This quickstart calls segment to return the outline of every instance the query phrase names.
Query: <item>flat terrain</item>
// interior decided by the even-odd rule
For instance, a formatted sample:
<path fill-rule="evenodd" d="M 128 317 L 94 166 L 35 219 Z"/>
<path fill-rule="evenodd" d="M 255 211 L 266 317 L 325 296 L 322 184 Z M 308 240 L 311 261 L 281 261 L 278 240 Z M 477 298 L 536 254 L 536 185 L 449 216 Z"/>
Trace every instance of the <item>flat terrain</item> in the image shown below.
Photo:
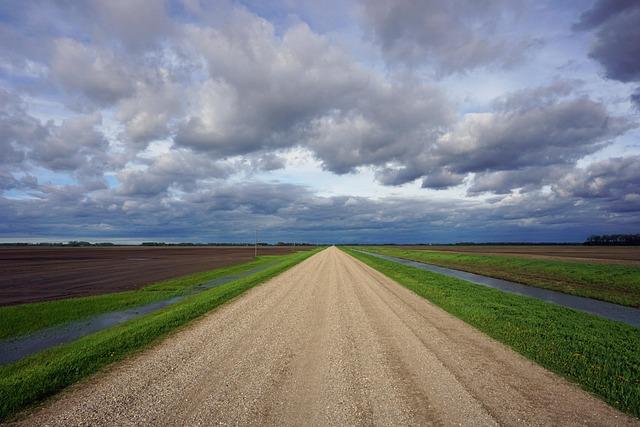
<path fill-rule="evenodd" d="M 25 425 L 113 425 L 150 424 L 173 425 L 251 424 L 290 425 L 433 425 L 500 425 L 638 425 L 638 421 L 622 414 L 564 380 L 534 364 L 379 273 L 337 249 L 329 248 L 210 314 L 156 346 L 64 392 L 18 422 Z"/>
<path fill-rule="evenodd" d="M 358 247 L 365 250 L 478 274 L 533 286 L 634 307 L 640 307 L 640 266 L 615 264 L 610 262 L 593 262 L 582 258 L 514 255 L 505 253 L 497 254 L 420 249 L 395 246 Z"/>
<path fill-rule="evenodd" d="M 254 247 L 94 247 L 78 248 L 56 247 L 34 247 L 0 248 L 0 306 L 110 293 L 115 292 L 136 289 L 148 284 L 175 277 L 252 261 L 254 254 Z M 292 247 L 258 247 L 258 255 L 278 255 L 292 252 Z"/>
<path fill-rule="evenodd" d="M 506 255 L 537 259 L 556 259 L 568 261 L 576 261 L 594 263 L 608 263 L 635 266 L 640 266 L 640 247 L 634 246 L 595 246 L 573 245 L 470 245 L 444 245 L 422 246 L 408 246 L 398 246 L 399 248 L 466 253 L 501 255 Z"/>

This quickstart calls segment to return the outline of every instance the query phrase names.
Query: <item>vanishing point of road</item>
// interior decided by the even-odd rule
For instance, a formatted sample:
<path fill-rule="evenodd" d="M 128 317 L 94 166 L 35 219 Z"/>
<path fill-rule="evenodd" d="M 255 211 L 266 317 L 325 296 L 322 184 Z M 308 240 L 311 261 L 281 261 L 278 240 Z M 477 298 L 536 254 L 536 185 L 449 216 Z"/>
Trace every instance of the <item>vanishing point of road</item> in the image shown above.
<path fill-rule="evenodd" d="M 17 421 L 27 425 L 209 425 L 216 424 L 253 425 L 565 425 L 635 425 L 639 422 L 624 415 L 570 383 L 531 362 L 333 246 L 214 311 L 156 345 L 60 393 Z"/>

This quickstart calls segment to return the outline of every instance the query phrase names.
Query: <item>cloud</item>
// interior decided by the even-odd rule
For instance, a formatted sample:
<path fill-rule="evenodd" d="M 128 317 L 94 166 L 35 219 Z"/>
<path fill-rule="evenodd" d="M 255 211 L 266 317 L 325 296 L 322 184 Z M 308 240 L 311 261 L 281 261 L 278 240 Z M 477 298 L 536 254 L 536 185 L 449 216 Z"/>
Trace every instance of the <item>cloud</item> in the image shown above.
<path fill-rule="evenodd" d="M 342 111 L 354 107 L 358 96 L 365 93 L 371 75 L 352 61 L 341 51 L 331 46 L 325 38 L 315 34 L 304 24 L 294 26 L 279 37 L 270 23 L 238 9 L 233 15 L 229 27 L 217 28 L 188 27 L 185 41 L 205 59 L 209 78 L 193 86 L 192 100 L 187 116 L 179 128 L 176 137 L 177 144 L 222 155 L 244 154 L 264 149 L 290 147 L 298 143 L 296 136 L 315 118 L 321 117 L 332 111 Z"/>
<path fill-rule="evenodd" d="M 49 123 L 47 127 L 48 135 L 42 140 L 33 141 L 30 159 L 51 170 L 63 170 L 79 172 L 88 172 L 101 171 L 105 163 L 104 154 L 107 148 L 108 143 L 102 134 L 96 129 L 102 119 L 98 112 L 90 115 L 78 116 L 63 121 L 59 127 Z"/>
<path fill-rule="evenodd" d="M 120 185 L 117 190 L 117 194 L 132 197 L 146 197 L 166 195 L 169 190 L 190 191 L 198 188 L 196 184 L 199 180 L 206 180 L 229 177 L 235 171 L 230 163 L 216 162 L 206 157 L 200 156 L 189 150 L 179 149 L 174 149 L 168 152 L 155 156 L 142 168 L 124 168 L 118 172 L 118 178 Z"/>
<path fill-rule="evenodd" d="M 0 162 L 4 170 L 2 181 L 6 187 L 40 190 L 36 180 L 30 174 L 35 168 L 42 168 L 54 172 L 63 172 L 72 175 L 75 179 L 83 182 L 86 191 L 104 186 L 103 175 L 106 170 L 117 166 L 117 161 L 108 153 L 109 143 L 99 129 L 102 119 L 100 113 L 73 116 L 57 124 L 51 120 L 44 123 L 27 112 L 26 105 L 20 96 L 0 89 L 0 100 L 4 102 L 0 112 L 0 144 L 2 151 Z"/>
<path fill-rule="evenodd" d="M 361 166 L 385 167 L 391 163 L 403 164 L 426 150 L 436 139 L 440 132 L 452 123 L 454 119 L 452 109 L 443 94 L 437 87 L 408 80 L 400 83 L 373 85 L 360 99 L 356 107 L 343 114 L 339 111 L 314 120 L 308 130 L 308 145 L 326 169 L 339 174 L 350 172 Z"/>
<path fill-rule="evenodd" d="M 581 240 L 589 233 L 613 230 L 630 231 L 639 225 L 637 210 L 617 211 L 615 219 L 607 207 L 611 200 L 589 199 L 585 201 L 572 196 L 562 197 L 555 192 L 544 194 L 539 192 L 509 195 L 488 204 L 470 200 L 387 197 L 374 200 L 356 196 L 322 197 L 300 185 L 251 181 L 235 184 L 220 181 L 207 184 L 176 198 L 163 196 L 134 198 L 106 191 L 97 191 L 86 197 L 80 187 L 63 188 L 52 186 L 45 189 L 47 197 L 23 200 L 17 200 L 0 197 L 0 224 L 10 224 L 12 229 L 0 225 L 0 233 L 7 235 L 38 234 L 42 236 L 83 236 L 106 239 L 115 235 L 143 240 L 157 236 L 169 240 L 217 241 L 222 240 L 251 240 L 256 225 L 260 227 L 260 238 L 272 241 L 291 239 L 328 242 L 406 242 L 484 240 L 507 240 L 516 235 L 525 240 L 556 241 L 560 238 Z"/>
<path fill-rule="evenodd" d="M 563 165 L 554 164 L 547 166 L 535 166 L 525 167 L 516 170 L 481 172 L 475 173 L 470 181 L 472 183 L 466 191 L 470 194 L 487 193 L 504 194 L 509 194 L 515 189 L 519 189 L 520 192 L 531 192 L 539 190 L 542 186 L 549 185 L 555 182 L 573 169 L 573 164 Z"/>
<path fill-rule="evenodd" d="M 36 2 L 0 7 L 0 38 L 8 42 L 0 44 L 0 235 L 70 235 L 172 237 L 182 240 L 246 240 L 257 223 L 267 239 L 281 240 L 292 234 L 317 239 L 412 241 L 506 239 L 513 233 L 524 238 L 571 236 L 637 227 L 637 177 L 633 168 L 636 156 L 615 157 L 578 168 L 575 164 L 606 146 L 636 124 L 612 113 L 598 92 L 588 95 L 580 81 L 562 80 L 530 88 L 519 76 L 504 85 L 526 88 L 469 106 L 450 89 L 450 79 L 464 83 L 480 67 L 506 67 L 519 62 L 536 42 L 519 26 L 522 3 L 503 0 L 434 2 L 369 0 L 360 3 L 361 22 L 333 24 L 286 15 L 282 11 L 315 10 L 315 6 L 273 8 L 258 3 L 134 1 Z M 409 197 L 362 197 L 357 193 L 330 197 L 294 183 L 268 181 L 275 176 L 294 182 L 291 151 L 310 155 L 322 169 L 337 175 L 371 172 L 379 184 L 395 186 L 418 181 L 427 189 L 466 188 L 467 197 L 446 198 L 446 191 Z M 594 32 L 593 57 L 602 62 L 611 78 L 635 82 L 633 47 L 622 36 L 634 34 L 635 3 L 598 1 L 575 28 Z M 322 175 L 319 170 L 305 171 L 301 179 Z M 330 195 L 320 178 L 313 186 Z M 362 41 L 362 28 L 375 43 Z M 405 188 L 383 190 L 405 195 Z M 319 28 L 333 29 L 321 35 Z"/>
<path fill-rule="evenodd" d="M 307 148 L 320 160 L 324 168 L 339 174 L 350 172 L 361 166 L 379 166 L 394 161 L 401 161 L 421 151 L 453 118 L 452 107 L 438 87 L 404 76 L 386 78 L 363 67 L 347 56 L 345 52 L 330 45 L 328 39 L 314 33 L 304 24 L 294 26 L 278 37 L 269 22 L 238 10 L 231 21 L 232 28 L 209 28 L 189 27 L 185 32 L 185 42 L 202 54 L 207 63 L 208 78 L 193 85 L 185 118 L 178 124 L 175 139 L 176 145 L 207 153 L 215 158 L 249 154 L 265 150 L 278 150 L 296 147 Z"/>
<path fill-rule="evenodd" d="M 502 193 L 518 188 L 538 189 L 558 174 L 553 169 L 560 171 L 574 165 L 580 159 L 603 148 L 613 139 L 637 125 L 627 119 L 610 115 L 604 104 L 584 96 L 573 96 L 573 82 L 556 82 L 548 86 L 524 90 L 499 98 L 493 104 L 493 111 L 467 114 L 451 128 L 416 151 L 410 153 L 394 164 L 379 168 L 376 175 L 383 184 L 396 185 L 422 178 L 424 187 L 438 189 L 460 185 L 469 177 L 469 193 L 475 193 L 484 191 Z"/>
<path fill-rule="evenodd" d="M 0 156 L 0 163 L 5 168 L 17 168 L 26 158 L 26 151 L 25 147 L 35 140 L 42 138 L 46 135 L 46 131 L 39 121 L 27 114 L 21 99 L 16 95 L 0 88 L 0 105 L 2 108 L 0 111 L 0 149 L 3 153 Z"/>
<path fill-rule="evenodd" d="M 168 2 L 164 0 L 113 0 L 109 1 L 91 0 L 85 5 L 79 5 L 83 10 L 85 19 L 93 24 L 93 31 L 96 36 L 110 40 L 116 39 L 127 48 L 138 51 L 146 48 L 153 47 L 159 42 L 172 35 L 173 25 L 167 13 Z"/>
<path fill-rule="evenodd" d="M 119 102 L 116 117 L 123 124 L 126 137 L 133 142 L 142 146 L 154 140 L 166 139 L 172 135 L 172 125 L 180 116 L 185 107 L 184 86 L 170 80 L 162 79 L 150 84 L 138 84 L 135 93 Z"/>
<path fill-rule="evenodd" d="M 636 109 L 638 109 L 639 112 L 640 110 L 640 87 L 638 87 L 632 94 L 630 97 L 630 98 Z"/>
<path fill-rule="evenodd" d="M 67 90 L 72 94 L 84 95 L 89 99 L 103 105 L 111 104 L 119 99 L 130 95 L 133 90 L 133 77 L 120 60 L 109 51 L 99 50 L 94 47 L 90 47 L 71 39 L 57 39 L 54 44 L 54 49 L 50 67 L 53 77 Z"/>
<path fill-rule="evenodd" d="M 614 18 L 618 15 L 636 6 L 638 4 L 633 0 L 596 0 L 593 4 L 591 8 L 581 14 L 580 19 L 574 26 L 574 29 L 579 30 L 587 30 L 595 28 L 603 24 L 610 19 Z"/>
<path fill-rule="evenodd" d="M 527 37 L 502 34 L 505 24 L 516 19 L 521 3 L 516 1 L 493 0 L 480 2 L 463 0 L 443 1 L 400 0 L 391 2 L 382 0 L 362 0 L 363 25 L 381 49 L 388 62 L 412 65 L 431 64 L 440 75 L 459 72 L 465 72 L 481 66 L 509 66 L 521 60 L 525 52 L 539 42 Z"/>
<path fill-rule="evenodd" d="M 591 8 L 582 14 L 579 21 L 574 25 L 574 29 L 580 31 L 595 31 L 595 39 L 590 49 L 589 56 L 601 64 L 604 69 L 607 78 L 623 82 L 640 82 L 640 23 L 640 3 L 633 0 L 597 0 Z M 638 106 L 637 88 L 630 98 L 634 104 Z"/>
<path fill-rule="evenodd" d="M 584 96 L 573 97 L 549 96 L 547 91 L 537 89 L 518 93 L 510 97 L 490 113 L 468 113 L 452 131 L 442 136 L 432 150 L 431 155 L 426 161 L 427 172 L 436 172 L 443 167 L 454 173 L 461 174 L 477 173 L 471 191 L 487 190 L 506 191 L 506 183 L 511 181 L 511 189 L 532 184 L 543 184 L 555 175 L 548 170 L 553 167 L 563 167 L 573 165 L 581 158 L 597 151 L 634 125 L 624 118 L 611 116 L 603 104 Z M 489 188 L 493 181 L 495 188 Z"/>
<path fill-rule="evenodd" d="M 585 199 L 599 199 L 606 202 L 611 210 L 621 212 L 640 212 L 640 171 L 638 167 L 640 156 L 619 157 L 611 158 L 595 162 L 586 167 L 573 170 L 560 180 L 554 189 L 562 195 Z"/>

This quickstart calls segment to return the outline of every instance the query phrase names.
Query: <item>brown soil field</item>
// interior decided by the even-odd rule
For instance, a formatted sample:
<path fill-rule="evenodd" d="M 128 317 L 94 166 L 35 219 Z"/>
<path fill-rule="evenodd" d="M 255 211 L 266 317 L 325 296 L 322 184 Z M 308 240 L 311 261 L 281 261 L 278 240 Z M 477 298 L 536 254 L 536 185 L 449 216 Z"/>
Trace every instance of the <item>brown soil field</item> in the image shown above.
<path fill-rule="evenodd" d="M 635 246 L 615 246 L 549 245 L 534 245 L 530 246 L 522 245 L 454 245 L 435 245 L 433 246 L 400 246 L 407 249 L 414 249 L 450 252 L 516 256 L 526 258 L 549 259 L 556 259 L 566 261 L 573 261 L 603 263 L 619 264 L 635 266 L 640 266 L 640 247 Z"/>
<path fill-rule="evenodd" d="M 136 289 L 148 284 L 188 274 L 205 271 L 251 261 L 254 254 L 254 247 L 98 247 L 78 248 L 56 247 L 24 247 L 0 248 L 0 306 L 93 295 Z M 276 255 L 290 253 L 294 249 L 290 247 L 258 247 L 258 255 Z"/>

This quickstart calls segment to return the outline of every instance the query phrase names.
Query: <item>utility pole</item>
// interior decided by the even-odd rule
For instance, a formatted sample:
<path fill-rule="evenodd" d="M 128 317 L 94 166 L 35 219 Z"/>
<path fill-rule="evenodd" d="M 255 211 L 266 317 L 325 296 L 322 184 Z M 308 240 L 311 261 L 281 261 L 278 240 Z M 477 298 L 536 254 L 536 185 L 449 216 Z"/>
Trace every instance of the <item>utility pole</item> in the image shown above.
<path fill-rule="evenodd" d="M 258 228 L 256 225 L 255 232 L 255 238 L 254 253 L 254 257 L 257 257 L 257 248 L 258 232 Z"/>

